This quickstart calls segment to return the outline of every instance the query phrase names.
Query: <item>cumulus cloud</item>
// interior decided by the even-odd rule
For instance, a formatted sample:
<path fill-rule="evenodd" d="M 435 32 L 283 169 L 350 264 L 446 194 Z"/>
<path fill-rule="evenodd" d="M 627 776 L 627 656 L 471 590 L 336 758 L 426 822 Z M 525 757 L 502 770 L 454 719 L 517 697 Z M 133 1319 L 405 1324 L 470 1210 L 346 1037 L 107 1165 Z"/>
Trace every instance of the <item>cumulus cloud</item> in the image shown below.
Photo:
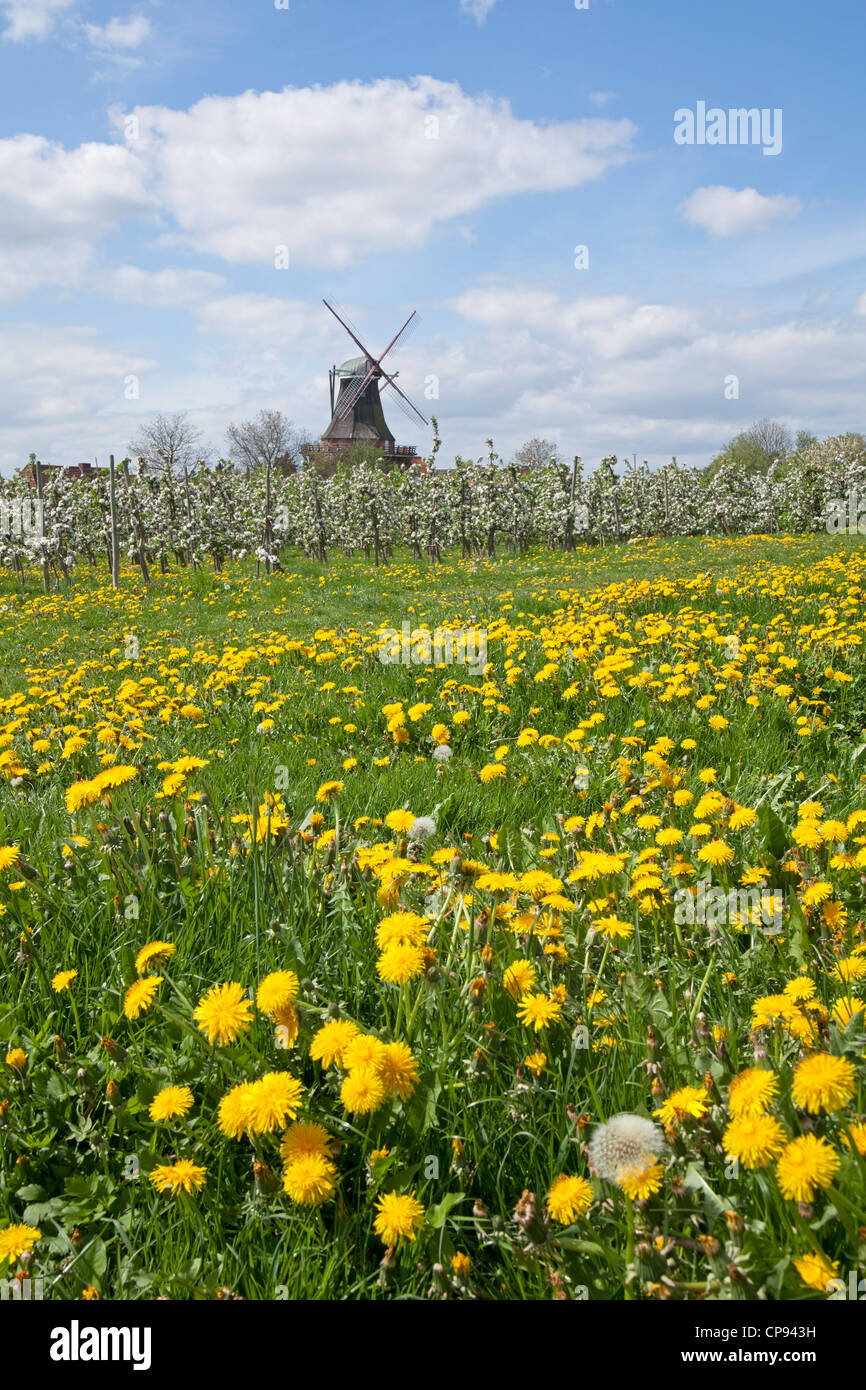
<path fill-rule="evenodd" d="M 0 327 L 0 375 L 4 382 L 4 410 L 0 425 L 0 461 L 6 473 L 14 463 L 19 467 L 32 449 L 45 461 L 76 462 L 102 450 L 120 452 L 133 431 L 127 429 L 124 420 L 135 407 L 124 400 L 125 382 L 130 374 L 144 378 L 158 364 L 152 359 L 102 343 L 96 330 L 88 327 L 45 326 L 25 323 Z"/>
<path fill-rule="evenodd" d="M 149 20 L 144 15 L 136 15 L 123 19 L 112 16 L 105 25 L 87 23 L 84 27 L 88 40 L 97 52 L 102 56 L 128 59 L 130 52 L 141 46 L 150 35 L 151 29 Z"/>
<path fill-rule="evenodd" d="M 142 172 L 129 151 L 118 145 L 88 143 L 71 150 L 37 135 L 19 135 L 0 141 L 0 186 L 4 191 L 3 215 L 0 221 L 0 300 L 20 295 L 42 285 L 71 285 L 77 283 L 92 262 L 94 241 L 126 218 L 155 211 L 156 204 L 144 185 Z"/>
<path fill-rule="evenodd" d="M 781 195 L 763 195 L 751 187 L 739 190 L 720 185 L 698 188 L 680 206 L 679 211 L 685 221 L 704 230 L 713 237 L 724 238 L 766 232 L 781 222 L 797 215 L 802 209 L 803 204 L 798 198 Z"/>
<path fill-rule="evenodd" d="M 206 334 L 224 335 L 243 345 L 246 352 L 279 350 L 286 352 L 303 352 L 308 360 L 324 361 L 335 341 L 334 324 L 319 302 L 284 298 L 255 293 L 236 293 L 210 297 L 197 307 L 198 327 Z M 346 353 L 355 351 L 347 339 L 337 340 L 337 350 L 345 357 Z"/>
<path fill-rule="evenodd" d="M 58 224 L 63 232 L 82 230 L 101 220 L 112 223 L 154 207 L 154 200 L 145 189 L 140 170 L 128 150 L 116 144 L 86 143 L 71 151 L 41 136 L 26 134 L 0 140 L 0 182 L 4 189 L 3 235 L 20 240 L 42 235 Z"/>
<path fill-rule="evenodd" d="M 460 220 L 505 197 L 577 187 L 627 158 L 634 127 L 629 121 L 586 120 L 545 125 L 515 118 L 506 102 L 465 95 L 457 85 L 422 77 L 411 81 L 347 82 L 334 85 L 204 99 L 185 112 L 155 106 L 111 114 L 118 137 L 116 143 L 92 142 L 70 149 L 37 135 L 24 134 L 0 141 L 0 182 L 5 199 L 0 236 L 0 298 L 7 299 L 38 287 L 79 284 L 93 262 L 94 245 L 125 222 L 142 217 L 159 220 L 162 241 L 233 262 L 274 266 L 278 248 L 287 248 L 292 265 L 345 267 L 374 254 L 419 248 L 444 223 Z M 108 22 L 98 33 L 133 44 L 142 31 L 136 20 Z"/>
<path fill-rule="evenodd" d="M 507 196 L 576 188 L 625 160 L 635 128 L 629 120 L 590 119 L 540 125 L 514 116 L 507 102 L 464 94 L 459 85 L 421 76 L 410 81 L 342 82 L 334 85 L 203 99 L 185 112 L 159 107 L 136 107 L 137 138 L 129 144 L 174 226 L 167 238 L 236 263 L 272 263 L 277 246 L 288 246 L 294 264 L 346 267 L 372 254 L 422 247 L 438 224 L 469 215 Z M 119 132 L 125 118 L 114 113 Z"/>
<path fill-rule="evenodd" d="M 208 272 L 170 267 L 157 271 L 147 271 L 133 265 L 124 265 L 99 275 L 99 288 L 120 303 L 133 303 L 150 307 L 186 307 L 195 306 L 224 288 L 226 282 L 222 276 Z"/>
<path fill-rule="evenodd" d="M 539 285 L 486 281 L 470 288 L 449 306 L 454 323 L 414 339 L 400 356 L 400 385 L 424 409 L 424 387 L 432 374 L 438 381 L 435 409 L 444 441 L 443 458 L 481 453 L 488 434 L 505 457 L 532 434 L 558 440 L 567 456 L 577 452 L 591 465 L 610 451 L 663 463 L 674 453 L 686 464 L 705 463 L 727 440 L 761 414 L 823 433 L 862 428 L 862 402 L 866 393 L 866 319 L 852 310 L 848 316 L 741 320 L 736 315 L 619 295 L 564 295 Z M 68 462 L 109 451 L 122 453 L 139 420 L 155 412 L 191 408 L 209 440 L 220 448 L 226 423 L 272 405 L 314 432 L 325 428 L 328 416 L 326 365 L 343 351 L 343 340 L 317 302 L 251 293 L 224 293 L 184 271 L 145 272 L 124 266 L 105 287 L 134 299 L 180 296 L 200 331 L 197 347 L 175 362 L 170 342 L 152 352 L 160 361 L 103 345 L 97 333 L 80 329 L 8 328 L 0 330 L 0 367 L 9 403 L 0 422 L 0 460 L 6 471 L 35 448 L 45 461 Z M 386 404 L 386 416 L 401 441 L 430 446 L 422 427 L 410 427 Z M 126 374 L 141 374 L 140 400 L 123 400 Z M 732 373 L 739 378 L 740 400 L 725 399 L 725 383 Z"/>
<path fill-rule="evenodd" d="M 518 287 L 480 286 L 467 291 L 453 305 L 462 317 L 495 329 L 528 328 L 542 333 L 547 342 L 565 347 L 577 342 L 601 359 L 612 360 L 636 357 L 690 340 L 698 330 L 699 319 L 693 311 L 675 306 L 638 303 L 625 295 L 590 295 L 564 301 L 554 292 Z"/>
<path fill-rule="evenodd" d="M 704 463 L 724 442 L 758 415 L 772 415 L 791 424 L 828 432 L 861 427 L 866 375 L 866 324 L 854 314 L 844 319 L 794 319 L 743 326 L 735 319 L 676 305 L 651 305 L 621 294 L 566 297 L 533 286 L 482 284 L 466 292 L 453 304 L 467 328 L 458 345 L 432 352 L 424 369 L 440 377 L 440 397 L 436 411 L 444 437 L 474 435 L 480 442 L 491 429 L 505 452 L 533 434 L 552 438 L 591 461 L 612 450 L 662 462 L 675 452 L 683 462 Z M 739 377 L 740 400 L 725 399 L 726 377 Z"/>
<path fill-rule="evenodd" d="M 31 39 L 41 40 L 47 37 L 63 13 L 71 8 L 76 0 L 0 0 L 0 12 L 6 20 L 6 27 L 0 36 L 11 41 L 19 41 Z"/>

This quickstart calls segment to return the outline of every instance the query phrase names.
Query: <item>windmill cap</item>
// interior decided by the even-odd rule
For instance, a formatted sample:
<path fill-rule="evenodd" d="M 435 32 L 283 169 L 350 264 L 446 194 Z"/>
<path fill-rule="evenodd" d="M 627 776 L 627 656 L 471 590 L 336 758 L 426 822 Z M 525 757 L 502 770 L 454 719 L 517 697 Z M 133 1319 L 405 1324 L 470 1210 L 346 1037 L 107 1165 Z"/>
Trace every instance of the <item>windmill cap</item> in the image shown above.
<path fill-rule="evenodd" d="M 367 374 L 373 364 L 367 356 L 358 356 L 344 361 L 337 369 L 338 375 L 342 377 L 363 376 Z"/>

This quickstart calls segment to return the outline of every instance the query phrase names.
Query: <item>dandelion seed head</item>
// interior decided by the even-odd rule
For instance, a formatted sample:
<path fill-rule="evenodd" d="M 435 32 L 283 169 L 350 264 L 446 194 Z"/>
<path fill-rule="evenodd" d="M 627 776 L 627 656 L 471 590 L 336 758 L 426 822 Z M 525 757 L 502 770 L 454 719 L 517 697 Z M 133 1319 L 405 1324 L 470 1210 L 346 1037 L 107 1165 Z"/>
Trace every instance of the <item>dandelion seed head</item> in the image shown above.
<path fill-rule="evenodd" d="M 650 1119 L 631 1113 L 624 1112 L 616 1115 L 596 1128 L 589 1143 L 589 1155 L 591 1163 L 599 1176 L 608 1181 L 617 1182 L 623 1173 L 644 1167 L 661 1153 L 664 1146 L 663 1132 Z"/>
<path fill-rule="evenodd" d="M 421 841 L 431 837 L 436 833 L 437 826 L 434 818 L 421 816 L 416 818 L 408 833 L 409 839 Z"/>

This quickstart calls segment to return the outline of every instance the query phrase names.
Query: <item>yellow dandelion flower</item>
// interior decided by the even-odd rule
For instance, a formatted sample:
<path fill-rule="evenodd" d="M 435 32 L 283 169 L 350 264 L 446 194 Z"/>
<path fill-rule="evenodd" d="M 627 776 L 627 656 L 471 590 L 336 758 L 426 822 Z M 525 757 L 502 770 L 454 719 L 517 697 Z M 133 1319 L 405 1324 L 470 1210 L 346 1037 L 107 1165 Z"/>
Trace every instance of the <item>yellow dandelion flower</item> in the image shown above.
<path fill-rule="evenodd" d="M 429 919 L 421 915 L 407 910 L 403 910 L 389 915 L 380 922 L 376 931 L 376 940 L 380 951 L 384 951 L 393 944 L 407 944 L 417 946 L 421 945 L 425 938 L 429 929 Z"/>
<path fill-rule="evenodd" d="M 115 764 L 98 773 L 92 780 L 92 784 L 97 790 L 99 794 L 107 790 L 114 790 L 134 780 L 139 774 L 135 767 L 121 764 Z"/>
<path fill-rule="evenodd" d="M 299 979 L 293 970 L 280 970 L 269 974 L 260 982 L 256 996 L 256 1003 L 259 1011 L 272 1018 L 291 1003 L 298 993 Z"/>
<path fill-rule="evenodd" d="M 135 965 L 136 971 L 139 975 L 143 975 L 151 966 L 164 963 L 173 955 L 176 949 L 174 944 L 160 940 L 156 940 L 144 945 L 136 955 Z"/>
<path fill-rule="evenodd" d="M 85 780 L 73 784 L 66 790 L 65 801 L 67 812 L 71 814 L 84 807 L 92 804 L 99 799 L 100 792 L 98 786 L 89 781 Z"/>
<path fill-rule="evenodd" d="M 843 1142 L 851 1149 L 853 1140 L 853 1146 L 860 1155 L 866 1157 L 866 1122 L 861 1121 L 850 1126 L 849 1132 L 843 1136 Z"/>
<path fill-rule="evenodd" d="M 483 784 L 487 784 L 499 778 L 506 777 L 506 769 L 503 763 L 494 763 L 486 765 L 480 769 L 478 775 L 479 779 Z"/>
<path fill-rule="evenodd" d="M 625 939 L 631 936 L 635 930 L 634 924 L 623 920 L 613 915 L 605 915 L 592 924 L 595 931 L 599 934 L 614 940 L 621 938 Z"/>
<path fill-rule="evenodd" d="M 393 1191 L 382 1195 L 376 1201 L 377 1214 L 374 1224 L 374 1230 L 386 1246 L 392 1247 L 397 1245 L 405 1238 L 413 1242 L 416 1238 L 416 1232 L 423 1224 L 425 1213 L 423 1205 L 416 1200 L 414 1192 L 409 1195 L 402 1195 Z"/>
<path fill-rule="evenodd" d="M 283 1135 L 280 1144 L 280 1155 L 288 1164 L 304 1156 L 316 1155 L 329 1158 L 332 1138 L 324 1126 L 316 1122 L 298 1121 L 289 1126 Z"/>
<path fill-rule="evenodd" d="M 185 1116 L 194 1104 L 193 1093 L 189 1087 L 172 1085 L 161 1089 L 154 1097 L 149 1107 L 148 1112 L 154 1123 Z"/>
<path fill-rule="evenodd" d="M 637 1165 L 625 1168 L 618 1175 L 617 1182 L 624 1193 L 633 1200 L 644 1200 L 656 1194 L 661 1188 L 663 1181 L 663 1167 L 660 1162 L 654 1161 L 642 1166 Z"/>
<path fill-rule="evenodd" d="M 220 1100 L 217 1117 L 218 1125 L 222 1133 L 228 1138 L 241 1139 L 251 1123 L 255 1098 L 255 1083 L 247 1081 L 238 1084 Z"/>
<path fill-rule="evenodd" d="M 202 1166 L 195 1165 L 191 1160 L 181 1159 L 172 1164 L 155 1166 L 148 1175 L 150 1180 L 160 1194 L 168 1191 L 176 1194 L 182 1192 L 192 1194 L 203 1187 L 206 1180 L 207 1168 Z"/>
<path fill-rule="evenodd" d="M 301 1082 L 286 1072 L 269 1072 L 252 1084 L 252 1092 L 248 1098 L 249 1115 L 247 1127 L 251 1135 L 270 1133 L 284 1128 L 287 1122 L 296 1118 L 304 1088 Z"/>
<path fill-rule="evenodd" d="M 731 1080 L 728 1095 L 730 1113 L 732 1117 L 762 1114 L 774 1100 L 777 1092 L 778 1084 L 775 1074 L 767 1069 L 754 1067 L 746 1069 Z"/>
<path fill-rule="evenodd" d="M 0 1264 L 7 1260 L 11 1263 L 16 1260 L 22 1255 L 30 1252 L 37 1241 L 41 1239 L 41 1233 L 39 1229 L 27 1224 L 11 1224 L 0 1231 Z"/>
<path fill-rule="evenodd" d="M 705 1115 L 708 1107 L 708 1095 L 704 1087 L 686 1086 L 672 1092 L 661 1107 L 653 1112 L 661 1118 L 663 1124 L 667 1126 L 679 1120 L 690 1118 L 698 1119 Z"/>
<path fill-rule="evenodd" d="M 792 1099 L 798 1107 L 811 1113 L 832 1112 L 841 1108 L 852 1098 L 856 1089 L 856 1074 L 852 1063 L 846 1059 L 823 1053 L 812 1053 L 801 1060 L 795 1068 L 792 1089 Z"/>
<path fill-rule="evenodd" d="M 561 1174 L 553 1180 L 547 1195 L 547 1205 L 552 1219 L 560 1224 L 569 1225 L 573 1223 L 576 1217 L 584 1215 L 593 1201 L 595 1195 L 591 1184 L 584 1178 Z"/>
<path fill-rule="evenodd" d="M 379 1109 L 386 1099 L 386 1090 L 382 1079 L 375 1067 L 368 1066 L 358 1068 L 350 1072 L 343 1081 L 340 1094 L 342 1104 L 351 1114 L 369 1114 Z"/>
<path fill-rule="evenodd" d="M 848 997 L 838 1000 L 834 1006 L 832 1016 L 840 1028 L 844 1030 L 858 1014 L 863 1015 L 866 1004 L 862 999 L 852 994 Z"/>
<path fill-rule="evenodd" d="M 376 1066 L 384 1045 L 379 1038 L 366 1034 L 360 1033 L 348 1042 L 344 1052 L 342 1064 L 345 1069 L 352 1070 L 359 1067 Z"/>
<path fill-rule="evenodd" d="M 837 1278 L 840 1264 L 836 1261 L 830 1262 L 822 1253 L 810 1252 L 803 1256 L 794 1260 L 795 1268 L 806 1286 L 823 1293 L 827 1291 L 828 1284 Z"/>
<path fill-rule="evenodd" d="M 536 983 L 536 973 L 535 968 L 531 961 L 522 959 L 514 962 L 506 968 L 503 977 L 503 985 L 508 994 L 516 1000 L 532 992 Z"/>
<path fill-rule="evenodd" d="M 133 982 L 126 991 L 124 999 L 124 1015 L 127 1019 L 134 1020 L 149 1009 L 153 1003 L 159 986 L 164 979 L 161 975 L 140 978 Z"/>
<path fill-rule="evenodd" d="M 518 1017 L 525 1026 L 533 1029 L 537 1032 L 547 1027 L 558 1020 L 561 1014 L 561 1003 L 539 992 L 533 994 L 527 994 L 522 998 L 518 1012 Z"/>
<path fill-rule="evenodd" d="M 811 1202 L 817 1190 L 825 1188 L 831 1184 L 839 1166 L 839 1156 L 827 1140 L 810 1133 L 793 1140 L 785 1148 L 778 1160 L 776 1170 L 780 1189 L 787 1199 L 799 1202 Z"/>
<path fill-rule="evenodd" d="M 221 1045 L 233 1042 L 243 1033 L 248 1031 L 251 1019 L 252 1005 L 242 985 L 236 982 L 214 985 L 200 1000 L 194 1012 L 193 1017 L 211 1045 Z"/>
<path fill-rule="evenodd" d="M 410 1095 L 418 1079 L 418 1070 L 417 1063 L 408 1045 L 399 1041 L 383 1044 L 375 1063 L 379 1075 L 388 1094 L 398 1094 L 403 1101 Z"/>
<path fill-rule="evenodd" d="M 336 1172 L 334 1164 L 322 1153 L 306 1151 L 299 1154 L 285 1167 L 283 1175 L 283 1189 L 292 1201 L 301 1205 L 318 1206 L 332 1198 L 335 1192 L 334 1176 Z"/>
<path fill-rule="evenodd" d="M 711 840 L 698 851 L 698 859 L 702 862 L 717 867 L 730 863 L 734 857 L 734 851 L 722 840 Z"/>
<path fill-rule="evenodd" d="M 787 1137 L 782 1126 L 774 1116 L 758 1112 L 744 1112 L 735 1117 L 726 1128 L 723 1138 L 724 1150 L 728 1157 L 736 1159 L 749 1169 L 760 1168 L 771 1162 L 782 1151 Z"/>
<path fill-rule="evenodd" d="M 360 1031 L 357 1025 L 350 1020 L 332 1019 L 323 1025 L 313 1037 L 310 1049 L 310 1056 L 312 1060 L 320 1062 L 324 1069 L 336 1064 L 341 1066 L 346 1046 Z"/>
<path fill-rule="evenodd" d="M 425 968 L 426 960 L 423 949 L 418 946 L 396 942 L 389 946 L 380 956 L 377 962 L 377 972 L 384 982 L 403 986 L 411 979 L 422 973 Z"/>

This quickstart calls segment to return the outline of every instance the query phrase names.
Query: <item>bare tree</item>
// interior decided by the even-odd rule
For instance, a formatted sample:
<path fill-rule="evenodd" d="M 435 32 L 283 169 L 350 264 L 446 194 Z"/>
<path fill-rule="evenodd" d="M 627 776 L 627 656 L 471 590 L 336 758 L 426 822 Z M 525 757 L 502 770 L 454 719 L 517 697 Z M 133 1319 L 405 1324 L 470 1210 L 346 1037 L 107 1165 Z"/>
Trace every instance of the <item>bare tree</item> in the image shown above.
<path fill-rule="evenodd" d="M 227 430 L 229 445 L 248 472 L 264 468 L 268 473 L 276 466 L 286 473 L 294 472 L 300 462 L 303 448 L 308 442 L 306 438 L 280 410 L 263 409 L 252 419 L 236 424 L 230 424 Z"/>
<path fill-rule="evenodd" d="M 130 453 L 135 457 L 144 459 L 148 465 L 154 467 L 167 463 L 173 472 L 179 473 L 192 466 L 203 455 L 200 446 L 201 432 L 189 422 L 187 412 L 179 412 L 172 415 L 157 414 L 150 422 L 142 425 L 134 439 L 129 444 Z"/>
<path fill-rule="evenodd" d="M 524 443 L 515 453 L 514 462 L 520 467 L 533 467 L 549 463 L 552 460 L 560 461 L 561 457 L 559 447 L 555 442 L 545 439 L 535 437 Z"/>
<path fill-rule="evenodd" d="M 785 458 L 791 447 L 791 435 L 787 427 L 779 422 L 766 418 L 754 422 L 741 436 L 743 443 L 762 453 L 769 462 L 777 458 Z"/>
<path fill-rule="evenodd" d="M 818 442 L 817 436 L 808 429 L 801 429 L 797 433 L 794 445 L 794 450 L 798 455 L 802 455 L 807 449 Z"/>
<path fill-rule="evenodd" d="M 723 465 L 731 464 L 746 475 L 766 473 L 776 460 L 784 460 L 790 451 L 792 442 L 790 431 L 779 422 L 764 418 L 757 421 L 733 438 L 712 461 L 705 471 L 707 478 L 714 476 Z"/>
<path fill-rule="evenodd" d="M 230 424 L 227 430 L 229 445 L 244 464 L 248 475 L 253 471 L 263 470 L 265 483 L 265 520 L 262 540 L 266 573 L 271 573 L 273 545 L 272 498 L 272 474 L 275 466 L 285 473 L 295 473 L 306 440 L 280 410 L 261 409 L 255 418 L 238 424 Z"/>

